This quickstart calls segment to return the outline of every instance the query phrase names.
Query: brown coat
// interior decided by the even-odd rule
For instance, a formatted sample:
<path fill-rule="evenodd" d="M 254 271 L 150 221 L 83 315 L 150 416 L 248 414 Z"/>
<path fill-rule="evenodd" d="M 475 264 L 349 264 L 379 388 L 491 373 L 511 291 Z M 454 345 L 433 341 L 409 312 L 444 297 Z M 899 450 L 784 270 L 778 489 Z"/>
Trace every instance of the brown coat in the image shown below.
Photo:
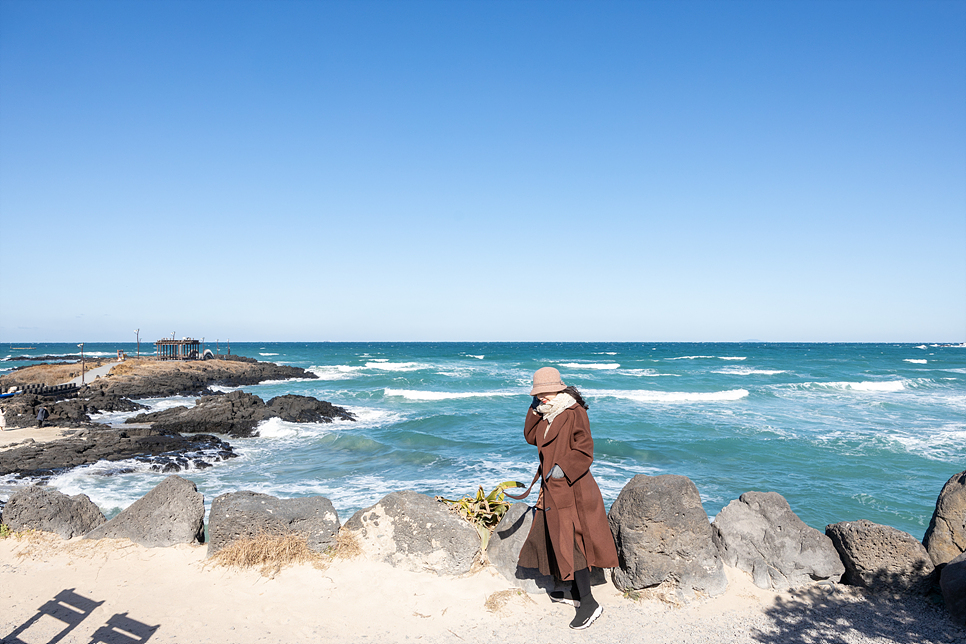
<path fill-rule="evenodd" d="M 572 579 L 574 570 L 573 544 L 579 546 L 589 566 L 604 568 L 619 566 L 617 551 L 604 508 L 601 492 L 589 470 L 593 460 L 593 442 L 586 410 L 577 403 L 559 414 L 550 425 L 533 409 L 528 410 L 525 423 L 525 439 L 539 449 L 541 483 L 542 487 L 538 507 L 545 508 L 546 532 L 561 575 L 564 580 Z M 551 479 L 544 478 L 558 464 L 565 474 L 565 478 Z M 547 538 L 532 529 L 526 541 Z"/>

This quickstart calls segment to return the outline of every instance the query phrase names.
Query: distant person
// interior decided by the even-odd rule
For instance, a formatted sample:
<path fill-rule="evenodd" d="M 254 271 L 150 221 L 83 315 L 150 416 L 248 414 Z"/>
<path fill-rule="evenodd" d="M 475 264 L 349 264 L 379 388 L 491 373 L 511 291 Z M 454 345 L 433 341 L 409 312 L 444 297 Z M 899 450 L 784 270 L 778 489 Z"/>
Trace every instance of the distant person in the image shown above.
<path fill-rule="evenodd" d="M 557 369 L 545 366 L 533 375 L 532 403 L 526 414 L 524 439 L 538 448 L 540 462 L 537 474 L 541 487 L 531 528 L 519 556 L 519 566 L 539 569 L 542 574 L 551 575 L 560 583 L 570 581 L 570 591 L 552 591 L 550 599 L 574 605 L 578 611 L 569 626 L 574 629 L 586 629 L 601 615 L 602 609 L 591 593 L 590 567 L 613 568 L 619 565 L 616 548 L 604 508 L 601 492 L 589 470 L 593 460 L 593 445 L 586 405 L 577 389 L 564 384 Z"/>
<path fill-rule="evenodd" d="M 5 431 L 5 425 L 6 425 L 4 413 L 4 409 L 0 406 L 0 431 Z"/>
<path fill-rule="evenodd" d="M 40 407 L 37 414 L 38 427 L 43 427 L 44 423 L 49 416 L 49 414 L 45 407 Z"/>

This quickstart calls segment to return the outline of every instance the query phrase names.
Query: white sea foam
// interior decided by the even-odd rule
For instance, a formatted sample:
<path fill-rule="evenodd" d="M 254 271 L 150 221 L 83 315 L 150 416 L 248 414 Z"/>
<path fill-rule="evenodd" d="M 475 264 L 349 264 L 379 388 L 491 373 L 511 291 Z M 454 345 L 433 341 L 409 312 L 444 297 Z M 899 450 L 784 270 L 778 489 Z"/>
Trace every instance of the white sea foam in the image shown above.
<path fill-rule="evenodd" d="M 474 358 L 482 360 L 486 356 L 482 355 L 478 355 L 466 354 L 468 358 L 469 357 Z"/>
<path fill-rule="evenodd" d="M 747 367 L 728 367 L 728 368 L 717 370 L 712 370 L 712 373 L 727 375 L 774 375 L 788 372 L 785 370 L 773 370 L 759 369 Z"/>
<path fill-rule="evenodd" d="M 618 369 L 621 365 L 618 363 L 574 363 L 557 363 L 562 367 L 573 369 L 583 369 L 606 370 L 611 370 Z"/>
<path fill-rule="evenodd" d="M 665 358 L 668 360 L 683 360 L 706 359 L 712 359 L 716 356 L 697 355 L 695 356 L 685 356 L 669 358 Z"/>
<path fill-rule="evenodd" d="M 520 391 L 493 391 L 471 392 L 446 392 L 411 390 L 384 388 L 384 396 L 389 396 L 402 397 L 410 400 L 423 401 L 428 401 L 471 398 L 481 397 L 508 396 L 519 395 Z"/>
<path fill-rule="evenodd" d="M 260 352 L 259 355 L 264 356 L 276 356 L 280 354 L 278 353 L 264 352 Z"/>
<path fill-rule="evenodd" d="M 388 371 L 414 371 L 429 368 L 429 365 L 416 362 L 408 362 L 396 363 L 380 360 L 374 360 L 366 363 L 366 368 L 383 370 Z"/>
<path fill-rule="evenodd" d="M 321 366 L 312 366 L 306 370 L 318 376 L 318 380 L 341 380 L 353 377 L 353 376 L 365 368 L 361 366 L 343 365 L 325 365 Z"/>
<path fill-rule="evenodd" d="M 586 397 L 606 397 L 631 400 L 639 402 L 652 403 L 710 402 L 734 401 L 748 396 L 749 392 L 744 389 L 739 389 L 711 392 L 671 392 L 644 390 L 588 390 L 582 391 Z"/>
<path fill-rule="evenodd" d="M 658 372 L 652 369 L 639 368 L 637 369 L 623 369 L 618 372 L 621 375 L 626 375 L 636 377 L 681 377 L 681 374 L 670 374 Z"/>
<path fill-rule="evenodd" d="M 905 363 L 906 362 L 918 364 L 927 364 L 929 360 L 923 359 L 904 359 Z"/>
<path fill-rule="evenodd" d="M 595 352 L 595 355 L 617 355 L 617 352 Z"/>
<path fill-rule="evenodd" d="M 738 361 L 742 361 L 747 359 L 747 357 L 729 356 L 721 356 L 718 358 L 723 360 Z"/>
<path fill-rule="evenodd" d="M 920 345 L 914 348 L 922 349 L 926 349 L 929 348 L 925 345 Z"/>

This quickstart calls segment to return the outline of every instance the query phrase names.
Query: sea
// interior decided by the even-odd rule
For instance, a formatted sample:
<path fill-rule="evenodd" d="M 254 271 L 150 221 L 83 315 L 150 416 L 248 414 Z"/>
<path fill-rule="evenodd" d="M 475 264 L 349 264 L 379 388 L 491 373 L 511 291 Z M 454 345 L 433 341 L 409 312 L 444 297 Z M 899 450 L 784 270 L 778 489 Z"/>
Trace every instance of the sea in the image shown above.
<path fill-rule="evenodd" d="M 219 494 L 247 489 L 284 498 L 323 495 L 332 501 L 342 521 L 393 491 L 404 490 L 455 498 L 511 480 L 530 483 L 537 463 L 536 449 L 525 442 L 522 431 L 533 371 L 545 366 L 557 367 L 567 385 L 575 385 L 587 399 L 595 449 L 593 471 L 608 509 L 632 476 L 674 474 L 688 477 L 696 485 L 709 519 L 747 490 L 780 493 L 805 523 L 824 532 L 826 524 L 861 519 L 892 526 L 922 539 L 942 487 L 951 476 L 966 469 L 966 344 L 632 343 L 233 343 L 231 353 L 306 369 L 318 378 L 268 382 L 239 388 L 267 400 L 286 393 L 313 396 L 347 408 L 358 420 L 301 425 L 274 419 L 261 423 L 258 438 L 228 439 L 240 457 L 178 474 L 195 482 L 207 505 Z M 54 476 L 46 483 L 67 494 L 87 494 L 110 518 L 156 486 L 164 477 L 139 461 L 99 462 Z M 14 357 L 77 354 L 76 344 L 32 344 L 30 349 L 0 347 L 0 375 L 28 363 Z M 86 356 L 135 355 L 133 343 L 86 343 Z M 153 410 L 195 403 L 191 397 L 140 400 Z M 99 423 L 120 424 L 133 414 L 113 413 L 94 417 Z M 0 499 L 5 500 L 20 481 L 8 476 L 0 481 Z M 226 343 L 206 343 L 206 348 L 225 354 Z M 153 345 L 141 343 L 141 354 L 153 354 Z"/>

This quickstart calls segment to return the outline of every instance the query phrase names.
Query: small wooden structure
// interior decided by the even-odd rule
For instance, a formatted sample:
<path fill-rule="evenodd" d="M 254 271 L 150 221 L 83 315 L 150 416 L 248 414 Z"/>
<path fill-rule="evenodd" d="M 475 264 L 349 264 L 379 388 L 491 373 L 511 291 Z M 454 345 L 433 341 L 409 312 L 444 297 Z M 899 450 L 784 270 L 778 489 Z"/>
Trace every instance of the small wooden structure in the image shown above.
<path fill-rule="evenodd" d="M 202 358 L 201 349 L 201 342 L 197 340 L 189 338 L 184 338 L 180 340 L 168 339 L 163 339 L 155 342 L 156 350 L 156 359 L 161 360 L 194 360 Z"/>

